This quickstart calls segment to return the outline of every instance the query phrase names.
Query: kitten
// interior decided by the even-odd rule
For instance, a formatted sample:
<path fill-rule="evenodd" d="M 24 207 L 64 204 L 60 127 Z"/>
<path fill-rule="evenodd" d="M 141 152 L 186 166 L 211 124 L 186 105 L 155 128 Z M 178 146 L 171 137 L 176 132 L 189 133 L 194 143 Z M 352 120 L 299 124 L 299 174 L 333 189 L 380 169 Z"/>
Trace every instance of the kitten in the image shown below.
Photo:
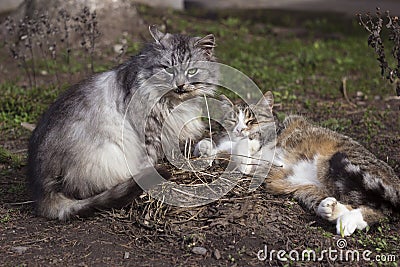
<path fill-rule="evenodd" d="M 235 125 L 233 129 L 240 129 L 244 132 L 249 132 L 247 143 L 260 144 L 246 147 L 241 144 L 246 138 L 234 144 L 236 153 L 244 148 L 239 154 L 252 156 L 250 163 L 254 163 L 256 159 L 263 158 L 259 155 L 263 150 L 269 153 L 276 151 L 271 165 L 259 160 L 258 166 L 250 165 L 244 161 L 239 162 L 240 170 L 247 174 L 256 174 L 261 172 L 255 168 L 266 164 L 265 176 L 266 190 L 275 195 L 291 194 L 309 209 L 315 211 L 317 215 L 336 224 L 337 233 L 347 236 L 352 234 L 357 229 L 363 229 L 392 213 L 400 211 L 400 180 L 391 167 L 384 162 L 378 159 L 364 147 L 349 137 L 319 126 L 314 125 L 301 116 L 288 116 L 278 130 L 276 139 L 265 139 L 265 135 L 271 137 L 270 131 L 275 129 L 268 120 L 265 126 L 264 122 L 266 117 L 272 118 L 273 98 L 271 92 L 266 92 L 265 97 L 266 108 L 257 110 L 255 119 L 251 112 L 238 112 L 236 117 L 233 121 Z M 250 135 L 259 137 L 252 141 Z"/>
<path fill-rule="evenodd" d="M 213 54 L 215 44 L 214 35 L 208 35 L 202 38 L 175 34 L 163 33 L 154 26 L 148 28 L 155 41 L 146 45 L 140 53 L 121 65 L 109 71 L 97 74 L 73 86 L 60 96 L 42 116 L 29 141 L 28 174 L 29 186 L 33 194 L 37 213 L 42 216 L 53 219 L 66 220 L 75 215 L 85 215 L 99 209 L 124 206 L 142 191 L 135 181 L 139 181 L 150 186 L 157 174 L 152 166 L 164 156 L 162 144 L 178 138 L 182 140 L 198 138 L 203 131 L 203 123 L 197 117 L 201 114 L 200 101 L 204 95 L 212 95 L 216 89 L 209 82 L 214 72 L 196 68 L 195 62 L 215 62 Z M 171 110 L 178 108 L 177 115 L 171 115 Z M 188 100 L 193 100 L 190 105 L 181 105 Z M 145 114 L 150 114 L 146 119 Z"/>
<path fill-rule="evenodd" d="M 223 103 L 222 108 L 228 110 L 223 119 L 223 126 L 227 134 L 221 137 L 219 144 L 216 146 L 211 143 L 209 139 L 203 139 L 196 145 L 194 155 L 200 157 L 208 157 L 215 158 L 217 154 L 221 156 L 224 154 L 232 155 L 232 159 L 236 164 L 239 171 L 245 174 L 249 174 L 261 161 L 267 164 L 274 162 L 274 144 L 270 142 L 276 139 L 276 132 L 275 128 L 274 117 L 272 113 L 272 109 L 269 109 L 271 101 L 273 101 L 273 97 L 271 92 L 267 92 L 262 99 L 253 105 L 248 105 L 242 104 L 234 105 L 226 96 L 222 95 L 221 99 Z M 262 123 L 258 123 L 259 119 Z"/>

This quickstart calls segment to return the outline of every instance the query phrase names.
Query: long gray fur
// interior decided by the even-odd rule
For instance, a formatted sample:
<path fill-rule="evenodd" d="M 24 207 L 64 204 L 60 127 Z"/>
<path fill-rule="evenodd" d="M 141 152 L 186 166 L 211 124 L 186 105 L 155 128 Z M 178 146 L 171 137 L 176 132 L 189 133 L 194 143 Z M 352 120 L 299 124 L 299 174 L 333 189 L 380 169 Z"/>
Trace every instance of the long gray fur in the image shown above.
<path fill-rule="evenodd" d="M 204 95 L 213 95 L 215 87 L 207 83 L 191 83 L 184 74 L 196 61 L 211 62 L 215 60 L 213 56 L 214 38 L 211 34 L 201 38 L 169 33 L 165 34 L 152 26 L 150 32 L 155 41 L 146 45 L 141 52 L 125 63 L 109 71 L 97 74 L 71 87 L 56 100 L 42 117 L 31 137 L 29 145 L 28 172 L 28 180 L 38 214 L 45 217 L 62 220 L 97 209 L 108 208 L 119 205 L 136 196 L 140 190 L 134 179 L 146 179 L 146 173 L 152 173 L 152 168 L 163 155 L 161 147 L 161 129 L 171 110 L 187 100 L 200 98 Z M 176 129 L 183 129 L 180 139 L 197 138 L 202 134 L 203 125 L 199 119 L 186 124 L 187 120 L 196 117 L 201 111 L 198 105 L 182 106 L 179 118 L 168 120 L 166 140 L 176 138 Z M 207 82 L 209 72 L 200 72 L 195 76 Z M 171 75 L 167 70 L 178 65 L 177 72 Z M 147 111 L 149 116 L 144 118 Z"/>

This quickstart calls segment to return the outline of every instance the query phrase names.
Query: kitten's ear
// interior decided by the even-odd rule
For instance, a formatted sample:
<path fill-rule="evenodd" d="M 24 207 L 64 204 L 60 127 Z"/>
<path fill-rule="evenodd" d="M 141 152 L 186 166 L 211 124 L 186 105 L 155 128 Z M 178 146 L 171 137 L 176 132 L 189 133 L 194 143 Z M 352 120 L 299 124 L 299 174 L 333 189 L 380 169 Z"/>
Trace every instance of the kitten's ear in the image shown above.
<path fill-rule="evenodd" d="M 230 108 L 234 107 L 234 105 L 232 101 L 227 97 L 224 95 L 220 95 L 220 98 L 223 106 L 228 106 Z"/>
<path fill-rule="evenodd" d="M 160 42 L 165 36 L 165 34 L 158 30 L 157 26 L 155 25 L 150 25 L 149 27 L 149 31 L 154 40 L 158 43 L 160 43 Z"/>
<path fill-rule="evenodd" d="M 221 104 L 219 111 L 221 113 L 217 113 L 222 117 L 219 118 L 224 119 L 225 119 L 228 114 L 233 114 L 230 112 L 234 111 L 236 113 L 235 109 L 235 105 L 233 103 L 229 98 L 224 95 L 220 95 L 219 100 L 220 98 Z"/>
<path fill-rule="evenodd" d="M 274 98 L 272 93 L 271 91 L 267 91 L 259 101 L 256 105 L 259 106 L 263 106 L 267 107 L 270 111 L 272 111 L 274 102 Z"/>
<path fill-rule="evenodd" d="M 216 47 L 215 40 L 215 38 L 213 34 L 209 34 L 202 38 L 201 38 L 194 43 L 194 46 L 199 48 L 203 50 L 209 58 L 211 58 L 213 54 L 214 47 Z"/>

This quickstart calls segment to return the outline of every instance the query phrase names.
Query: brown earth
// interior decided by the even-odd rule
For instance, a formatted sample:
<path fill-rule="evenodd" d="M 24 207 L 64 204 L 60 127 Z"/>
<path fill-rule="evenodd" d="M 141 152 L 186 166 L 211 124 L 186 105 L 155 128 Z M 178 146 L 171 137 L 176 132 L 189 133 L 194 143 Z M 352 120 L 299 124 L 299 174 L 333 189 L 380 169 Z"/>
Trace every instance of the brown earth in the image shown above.
<path fill-rule="evenodd" d="M 201 207 L 191 208 L 181 208 L 163 205 L 143 195 L 130 206 L 124 209 L 102 212 L 91 218 L 77 219 L 67 222 L 50 221 L 35 216 L 30 205 L 22 202 L 31 200 L 25 188 L 25 168 L 16 169 L 4 164 L 0 166 L 2 172 L 0 194 L 0 263 L 4 266 L 144 266 L 337 266 L 365 266 L 371 262 L 359 261 L 331 260 L 326 257 L 320 261 L 285 262 L 277 260 L 276 251 L 272 260 L 260 261 L 256 255 L 266 245 L 269 251 L 284 250 L 288 252 L 294 249 L 300 253 L 304 250 L 310 249 L 320 252 L 325 249 L 338 249 L 336 242 L 341 238 L 335 232 L 335 226 L 323 221 L 302 207 L 290 197 L 275 197 L 265 193 L 261 187 L 254 192 L 248 193 L 245 180 L 222 199 Z M 304 107 L 304 99 L 300 97 L 294 102 L 277 107 L 277 111 L 291 113 L 295 112 L 304 114 L 316 121 L 323 121 L 331 117 L 326 112 L 326 106 L 351 122 L 352 127 L 346 128 L 345 133 L 358 140 L 381 159 L 388 162 L 399 176 L 400 172 L 400 146 L 398 122 L 399 108 L 399 99 L 368 99 L 364 105 L 353 106 L 343 99 L 332 99 L 311 93 L 306 96 L 318 102 L 317 106 L 311 109 Z M 399 239 L 400 218 L 397 216 L 369 230 L 355 233 L 352 237 L 346 238 L 348 249 L 360 251 L 372 250 L 371 258 L 380 253 L 396 255 L 398 262 L 400 253 Z M 386 114 L 380 118 L 386 132 L 369 136 L 361 126 L 366 106 Z M 9 138 L 1 144 L 17 153 L 25 154 L 29 131 L 19 139 Z M 194 247 L 206 248 L 205 254 L 200 255 L 193 252 Z M 187 173 L 181 176 L 175 175 L 174 180 L 188 180 Z"/>
<path fill-rule="evenodd" d="M 259 261 L 256 253 L 267 245 L 269 251 L 283 249 L 287 251 L 294 249 L 300 252 L 307 249 L 321 250 L 330 248 L 337 249 L 336 243 L 340 236 L 335 235 L 335 228 L 304 209 L 289 197 L 275 197 L 265 193 L 261 188 L 250 194 L 246 192 L 246 184 L 236 188 L 222 199 L 202 207 L 192 208 L 180 208 L 162 205 L 144 195 L 131 206 L 125 209 L 99 213 L 92 218 L 78 219 L 64 223 L 36 217 L 29 204 L 15 204 L 29 199 L 29 194 L 24 190 L 17 190 L 24 186 L 25 169 L 16 170 L 9 168 L 1 181 L 2 203 L 0 209 L 1 220 L 0 252 L 4 266 L 41 266 L 45 265 L 100 266 L 107 265 L 122 266 L 282 266 L 286 263 L 275 259 L 271 261 Z M 399 256 L 398 244 L 400 221 L 396 216 L 387 223 L 382 224 L 380 228 L 372 227 L 368 233 L 360 232 L 347 239 L 347 248 L 362 251 L 369 249 L 375 254 L 381 236 L 391 250 L 383 252 Z M 391 155 L 393 160 L 389 162 L 398 174 L 400 173 L 398 129 L 394 128 L 383 136 L 379 135 L 374 136 L 367 146 L 371 151 L 377 151 L 382 160 L 386 160 L 385 155 Z M 347 116 L 356 126 L 362 118 L 358 108 L 351 107 L 343 100 L 339 100 L 339 108 L 346 110 Z M 334 265 L 365 266 L 366 262 L 331 261 L 325 259 L 320 262 L 301 262 L 306 266 L 323 266 Z M 393 116 L 387 116 L 388 120 L 383 121 L 388 130 L 396 118 L 398 106 L 392 108 Z M 380 100 L 367 103 L 379 109 L 385 107 L 391 102 Z M 304 111 L 315 120 L 326 119 L 326 115 Z M 192 251 L 197 246 L 207 249 L 206 255 L 196 255 Z M 24 149 L 26 142 L 13 143 L 14 150 Z M 364 133 L 354 127 L 351 136 L 363 135 Z M 303 111 L 301 107 L 286 107 L 291 110 Z M 334 102 L 326 99 L 319 99 L 326 105 Z M 183 180 L 188 178 L 176 176 L 174 180 Z M 19 249 L 27 250 L 20 253 Z M 9 167 L 3 166 L 3 170 Z"/>

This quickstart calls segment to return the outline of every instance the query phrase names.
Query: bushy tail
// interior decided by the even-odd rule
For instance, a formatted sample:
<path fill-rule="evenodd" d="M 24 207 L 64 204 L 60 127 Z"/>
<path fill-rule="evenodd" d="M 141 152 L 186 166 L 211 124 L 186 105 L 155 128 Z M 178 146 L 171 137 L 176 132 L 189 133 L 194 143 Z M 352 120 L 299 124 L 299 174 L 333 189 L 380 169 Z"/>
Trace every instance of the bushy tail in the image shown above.
<path fill-rule="evenodd" d="M 339 190 L 342 194 L 354 196 L 356 202 L 361 201 L 359 204 L 366 204 L 371 205 L 377 208 L 384 207 L 400 212 L 400 179 L 396 176 L 392 170 L 386 173 L 388 177 L 380 177 L 371 174 L 363 170 L 359 166 L 352 164 L 345 153 L 337 152 L 331 158 L 329 163 L 330 165 L 330 174 L 335 180 L 335 182 Z M 398 180 L 398 183 L 393 182 Z"/>
<path fill-rule="evenodd" d="M 151 168 L 153 167 L 144 170 L 134 178 L 132 178 L 105 191 L 99 194 L 86 199 L 81 200 L 69 198 L 61 193 L 54 193 L 50 194 L 37 203 L 37 212 L 41 215 L 52 219 L 67 220 L 76 215 L 85 217 L 92 215 L 95 211 L 113 208 L 120 208 L 127 205 L 135 198 L 141 194 L 144 190 L 135 182 L 140 180 L 140 184 L 147 189 L 157 185 L 159 175 L 163 176 L 166 180 L 170 178 L 170 173 L 161 168 Z"/>

